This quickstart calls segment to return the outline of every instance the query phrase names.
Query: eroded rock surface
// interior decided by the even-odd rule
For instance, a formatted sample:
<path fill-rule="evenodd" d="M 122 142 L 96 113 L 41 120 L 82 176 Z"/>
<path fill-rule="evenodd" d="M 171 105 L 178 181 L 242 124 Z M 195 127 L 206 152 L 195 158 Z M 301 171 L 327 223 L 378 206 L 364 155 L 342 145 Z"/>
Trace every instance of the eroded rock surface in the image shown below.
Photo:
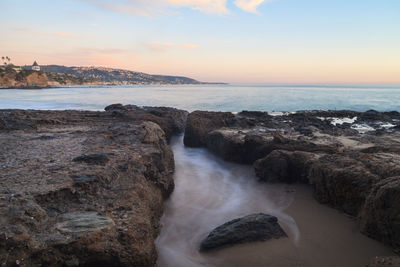
<path fill-rule="evenodd" d="M 163 210 L 163 201 L 173 191 L 174 185 L 172 177 L 174 166 L 173 154 L 167 143 L 167 138 L 183 129 L 183 123 L 187 113 L 176 109 L 160 108 L 141 108 L 133 106 L 120 106 L 104 112 L 72 111 L 44 111 L 0 110 L 0 263 L 5 266 L 154 266 L 157 256 L 154 241 L 160 230 L 159 220 Z"/>
<path fill-rule="evenodd" d="M 195 111 L 191 113 L 189 118 L 188 118 L 185 131 L 184 142 L 185 146 L 196 147 L 200 147 L 205 145 L 205 137 L 211 130 L 226 126 L 231 126 L 233 121 L 234 115 L 229 112 L 213 112 L 199 111 Z"/>
<path fill-rule="evenodd" d="M 264 112 L 252 112 L 246 111 L 235 114 L 200 112 L 189 113 L 185 139 L 192 141 L 188 145 L 204 146 L 225 160 L 253 165 L 257 176 L 264 182 L 309 183 L 314 189 L 314 197 L 321 203 L 327 204 L 360 219 L 362 233 L 393 246 L 396 250 L 400 249 L 399 207 L 400 197 L 399 187 L 400 175 L 400 112 L 379 112 L 371 110 L 366 112 L 344 111 L 302 111 L 294 113 L 283 113 L 272 117 Z"/>
<path fill-rule="evenodd" d="M 241 243 L 245 243 L 257 241 L 263 241 L 274 238 L 276 239 L 287 236 L 278 223 L 278 219 L 274 216 L 258 213 L 232 220 L 214 229 L 210 233 L 202 242 L 200 246 L 200 251 L 206 251 L 230 246 Z"/>
<path fill-rule="evenodd" d="M 361 218 L 361 231 L 366 234 L 385 243 L 389 244 L 396 248 L 400 248 L 400 177 L 397 176 L 384 179 L 374 185 L 366 200 L 365 207 L 362 211 Z"/>

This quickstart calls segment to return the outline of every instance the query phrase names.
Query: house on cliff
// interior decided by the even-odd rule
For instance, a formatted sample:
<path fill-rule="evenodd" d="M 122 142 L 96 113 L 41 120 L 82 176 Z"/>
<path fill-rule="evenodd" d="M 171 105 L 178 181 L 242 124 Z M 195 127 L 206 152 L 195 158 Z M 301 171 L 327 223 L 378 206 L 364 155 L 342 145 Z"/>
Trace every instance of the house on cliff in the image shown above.
<path fill-rule="evenodd" d="M 40 71 L 40 67 L 36 61 L 35 60 L 32 66 L 32 70 L 36 71 Z"/>

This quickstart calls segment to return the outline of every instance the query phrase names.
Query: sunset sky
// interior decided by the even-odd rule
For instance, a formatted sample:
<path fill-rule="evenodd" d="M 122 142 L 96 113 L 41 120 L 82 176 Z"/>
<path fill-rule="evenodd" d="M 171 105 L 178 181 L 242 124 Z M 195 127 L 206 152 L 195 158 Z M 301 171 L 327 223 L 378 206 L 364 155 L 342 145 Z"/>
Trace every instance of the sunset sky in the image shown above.
<path fill-rule="evenodd" d="M 120 68 L 156 74 L 183 75 L 203 81 L 216 81 L 248 83 L 400 83 L 400 0 L 394 0 L 34 0 L 0 0 L 1 22 L 0 54 L 11 57 L 14 64 L 32 64 L 35 59 L 40 64 L 55 64 L 71 66 L 100 66 Z"/>

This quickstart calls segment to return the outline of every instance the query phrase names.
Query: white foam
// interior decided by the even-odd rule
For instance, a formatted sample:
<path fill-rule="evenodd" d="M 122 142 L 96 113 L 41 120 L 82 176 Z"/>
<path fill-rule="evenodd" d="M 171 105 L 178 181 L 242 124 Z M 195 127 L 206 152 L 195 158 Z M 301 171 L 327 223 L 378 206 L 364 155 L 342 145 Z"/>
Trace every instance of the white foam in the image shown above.
<path fill-rule="evenodd" d="M 396 125 L 389 123 L 382 123 L 380 126 L 381 128 L 388 129 L 395 127 Z"/>
<path fill-rule="evenodd" d="M 297 112 L 278 112 L 274 111 L 272 112 L 268 112 L 269 115 L 274 116 L 281 116 L 285 115 L 294 114 Z"/>
<path fill-rule="evenodd" d="M 356 130 L 360 133 L 363 133 L 361 134 L 368 132 L 376 130 L 372 127 L 366 124 L 354 124 L 350 127 L 355 130 Z"/>
<path fill-rule="evenodd" d="M 332 117 L 316 117 L 319 119 L 323 121 L 328 120 L 330 121 L 332 125 L 336 126 L 337 125 L 341 125 L 345 123 L 350 123 L 350 124 L 354 123 L 357 119 L 357 116 L 352 118 L 346 117 L 342 118 Z"/>

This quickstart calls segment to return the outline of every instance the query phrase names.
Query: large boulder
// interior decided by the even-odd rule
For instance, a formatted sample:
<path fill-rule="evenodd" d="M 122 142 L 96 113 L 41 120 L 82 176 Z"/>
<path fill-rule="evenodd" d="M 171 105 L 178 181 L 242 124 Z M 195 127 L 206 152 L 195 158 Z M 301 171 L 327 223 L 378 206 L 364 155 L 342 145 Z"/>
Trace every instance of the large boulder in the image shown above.
<path fill-rule="evenodd" d="M 253 166 L 256 174 L 262 181 L 274 182 L 297 183 L 295 182 L 305 183 L 309 183 L 308 176 L 309 170 L 311 166 L 320 156 L 317 154 L 307 152 L 297 151 L 275 150 L 266 156 L 256 161 Z"/>
<path fill-rule="evenodd" d="M 120 118 L 124 120 L 139 121 L 150 121 L 158 124 L 163 130 L 168 141 L 172 135 L 181 133 L 185 130 L 185 125 L 188 113 L 187 111 L 166 107 L 140 107 L 133 105 L 123 105 L 118 103 L 116 104 L 112 104 L 106 107 L 105 106 L 105 111 L 110 114 L 114 117 Z"/>
<path fill-rule="evenodd" d="M 274 238 L 276 239 L 287 236 L 278 223 L 278 220 L 275 216 L 259 213 L 250 215 L 230 221 L 214 229 L 202 242 L 200 246 L 200 251 L 205 251 L 222 248 L 236 244 L 243 243 L 268 240 Z"/>
<path fill-rule="evenodd" d="M 240 163 L 251 164 L 257 159 L 263 156 L 264 152 L 260 149 L 264 144 L 268 142 L 268 138 L 258 134 L 251 133 L 246 133 L 246 131 L 239 130 L 233 129 L 221 129 L 212 131 L 206 135 L 205 139 L 206 143 L 206 147 L 219 156 L 228 161 Z"/>
<path fill-rule="evenodd" d="M 323 156 L 311 166 L 308 176 L 309 181 L 314 185 L 314 196 L 320 203 L 328 204 L 345 212 L 356 217 L 361 209 L 373 185 L 379 181 L 380 177 L 373 173 L 358 160 L 345 155 L 336 154 L 334 155 L 327 155 Z"/>
<path fill-rule="evenodd" d="M 232 113 L 228 112 L 216 112 L 198 111 L 194 111 L 188 115 L 187 120 L 185 131 L 184 142 L 185 145 L 191 147 L 201 147 L 206 145 L 205 137 L 207 133 L 218 128 L 230 126 L 234 124 L 235 117 Z"/>
<path fill-rule="evenodd" d="M 371 191 L 365 203 L 363 211 L 362 210 L 360 218 L 361 231 L 366 235 L 390 245 L 396 249 L 400 249 L 400 176 L 397 176 L 384 179 L 376 184 Z"/>

